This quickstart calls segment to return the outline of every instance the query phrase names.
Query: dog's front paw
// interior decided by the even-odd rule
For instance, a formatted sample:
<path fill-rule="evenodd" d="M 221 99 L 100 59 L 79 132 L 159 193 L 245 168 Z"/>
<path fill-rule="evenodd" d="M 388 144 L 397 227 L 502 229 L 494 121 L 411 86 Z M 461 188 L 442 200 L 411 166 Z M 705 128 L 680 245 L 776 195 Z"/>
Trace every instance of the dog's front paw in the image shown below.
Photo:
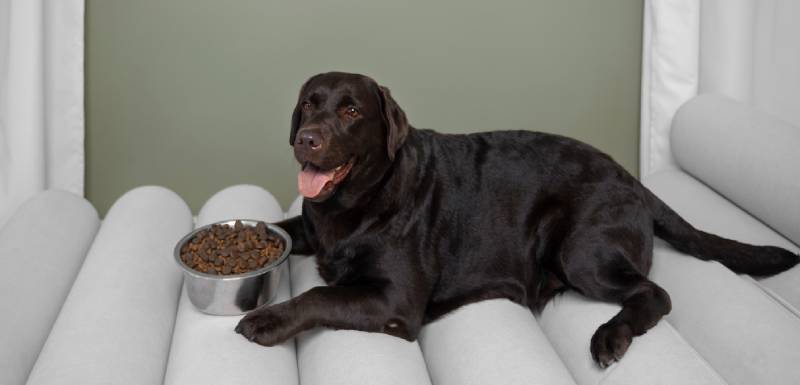
<path fill-rule="evenodd" d="M 632 342 L 633 334 L 629 326 L 624 323 L 606 323 L 596 331 L 591 340 L 590 348 L 593 359 L 598 363 L 601 368 L 605 368 L 615 362 L 620 360 L 625 353 Z"/>
<path fill-rule="evenodd" d="M 236 327 L 235 331 L 251 341 L 266 346 L 274 346 L 292 337 L 288 330 L 288 323 L 290 319 L 279 309 L 272 307 L 265 307 L 267 308 L 258 309 L 246 314 Z"/>

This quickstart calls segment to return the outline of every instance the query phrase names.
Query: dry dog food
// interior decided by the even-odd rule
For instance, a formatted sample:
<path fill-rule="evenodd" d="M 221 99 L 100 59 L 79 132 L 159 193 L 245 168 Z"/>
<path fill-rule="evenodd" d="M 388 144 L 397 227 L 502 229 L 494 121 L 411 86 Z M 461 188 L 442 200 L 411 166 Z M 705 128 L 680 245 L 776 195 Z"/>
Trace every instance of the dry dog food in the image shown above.
<path fill-rule="evenodd" d="M 236 221 L 234 226 L 226 225 L 214 225 L 209 229 L 198 232 L 181 250 L 181 260 L 188 266 L 200 272 L 217 275 L 223 275 L 238 274 L 256 270 L 269 264 L 277 259 L 283 253 L 284 245 L 282 239 L 270 232 L 264 222 L 258 222 L 256 226 L 245 225 L 240 221 Z"/>

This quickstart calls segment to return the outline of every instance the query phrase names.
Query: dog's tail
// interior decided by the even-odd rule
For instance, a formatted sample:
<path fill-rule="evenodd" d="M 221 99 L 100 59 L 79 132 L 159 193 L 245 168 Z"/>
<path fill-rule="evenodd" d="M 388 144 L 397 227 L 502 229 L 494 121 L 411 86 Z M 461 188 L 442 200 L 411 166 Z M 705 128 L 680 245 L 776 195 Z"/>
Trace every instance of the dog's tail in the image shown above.
<path fill-rule="evenodd" d="M 651 192 L 647 191 L 654 220 L 654 229 L 655 235 L 665 240 L 677 250 L 704 260 L 713 260 L 718 261 L 736 273 L 741 273 L 759 276 L 772 275 L 786 270 L 800 263 L 800 256 L 782 248 L 771 246 L 758 246 L 742 243 L 721 237 L 696 229 Z"/>

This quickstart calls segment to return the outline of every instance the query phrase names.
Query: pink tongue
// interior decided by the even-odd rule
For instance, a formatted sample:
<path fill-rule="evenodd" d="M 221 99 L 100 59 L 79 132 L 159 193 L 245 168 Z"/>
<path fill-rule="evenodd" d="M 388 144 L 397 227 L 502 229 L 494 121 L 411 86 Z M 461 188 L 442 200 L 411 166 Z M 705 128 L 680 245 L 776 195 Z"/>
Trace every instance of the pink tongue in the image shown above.
<path fill-rule="evenodd" d="M 305 167 L 298 175 L 298 187 L 299 191 L 304 197 L 311 198 L 318 196 L 328 181 L 333 181 L 335 170 L 325 171 L 319 171 L 312 168 L 314 167 Z"/>

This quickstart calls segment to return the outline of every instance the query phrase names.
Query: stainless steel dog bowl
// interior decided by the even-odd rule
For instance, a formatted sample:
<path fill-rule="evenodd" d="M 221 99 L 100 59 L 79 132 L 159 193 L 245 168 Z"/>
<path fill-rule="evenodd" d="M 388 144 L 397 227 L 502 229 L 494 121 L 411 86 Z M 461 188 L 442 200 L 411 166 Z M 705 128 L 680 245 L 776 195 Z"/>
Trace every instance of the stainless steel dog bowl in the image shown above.
<path fill-rule="evenodd" d="M 174 250 L 174 259 L 184 272 L 184 282 L 190 302 L 201 312 L 213 315 L 241 315 L 264 304 L 268 304 L 274 299 L 281 277 L 281 267 L 287 258 L 291 250 L 292 242 L 288 234 L 278 226 L 266 222 L 267 230 L 280 237 L 284 243 L 284 251 L 276 261 L 257 270 L 245 273 L 232 275 L 212 275 L 197 271 L 186 265 L 180 258 L 180 250 L 200 231 L 209 229 L 213 225 L 217 224 L 221 225 L 226 224 L 234 226 L 236 219 L 217 222 L 198 228 L 185 236 L 179 241 Z M 259 221 L 240 219 L 243 225 L 255 226 Z"/>

